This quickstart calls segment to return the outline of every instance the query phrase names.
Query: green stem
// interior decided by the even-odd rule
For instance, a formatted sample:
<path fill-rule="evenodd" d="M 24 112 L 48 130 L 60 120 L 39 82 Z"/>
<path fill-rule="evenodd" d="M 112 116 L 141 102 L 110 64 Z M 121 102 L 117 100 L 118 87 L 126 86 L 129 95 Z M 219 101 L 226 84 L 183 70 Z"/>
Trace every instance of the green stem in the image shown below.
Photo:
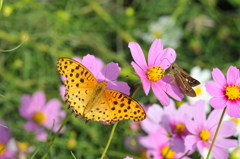
<path fill-rule="evenodd" d="M 131 97 L 134 98 L 136 94 L 140 89 L 142 86 L 142 84 L 140 84 L 134 92 Z"/>
<path fill-rule="evenodd" d="M 210 154 L 212 150 L 214 144 L 218 133 L 220 128 L 221 122 L 222 124 L 223 117 L 225 113 L 226 109 L 226 106 L 223 111 L 219 122 L 214 136 L 213 140 L 207 155 L 206 159 L 208 159 L 210 156 Z"/>
<path fill-rule="evenodd" d="M 51 147 L 53 144 L 55 139 L 58 135 L 61 130 L 66 124 L 67 122 L 70 118 L 72 114 L 73 113 L 68 113 L 67 117 L 65 119 L 58 130 L 54 135 L 51 141 L 49 142 L 47 150 L 41 159 L 45 159 L 47 156 L 49 152 Z"/>
<path fill-rule="evenodd" d="M 106 146 L 102 155 L 100 159 L 103 159 L 107 151 L 110 144 L 115 130 L 118 123 L 118 120 L 114 125 L 112 129 L 111 133 Z"/>

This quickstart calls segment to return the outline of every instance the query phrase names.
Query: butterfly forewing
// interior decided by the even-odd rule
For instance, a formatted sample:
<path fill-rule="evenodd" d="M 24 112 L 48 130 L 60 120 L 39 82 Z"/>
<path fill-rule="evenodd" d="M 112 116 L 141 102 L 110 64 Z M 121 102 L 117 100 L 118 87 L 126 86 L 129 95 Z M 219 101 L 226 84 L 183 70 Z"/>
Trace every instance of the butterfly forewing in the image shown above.
<path fill-rule="evenodd" d="M 181 74 L 191 87 L 194 87 L 200 84 L 200 82 L 192 77 L 186 72 L 182 69 L 181 70 L 180 74 L 181 72 Z"/>
<path fill-rule="evenodd" d="M 60 74 L 64 75 L 67 79 L 63 82 L 66 88 L 66 95 L 65 93 L 66 102 L 69 107 L 76 116 L 84 116 L 85 122 L 93 119 L 96 121 L 101 121 L 105 122 L 109 124 L 115 121 L 126 120 L 131 120 L 138 121 L 142 120 L 146 118 L 146 114 L 144 110 L 140 104 L 130 97 L 120 92 L 114 90 L 106 89 L 106 81 L 99 83 L 97 81 L 93 74 L 84 66 L 76 61 L 66 58 L 60 58 L 57 63 L 57 67 Z"/>

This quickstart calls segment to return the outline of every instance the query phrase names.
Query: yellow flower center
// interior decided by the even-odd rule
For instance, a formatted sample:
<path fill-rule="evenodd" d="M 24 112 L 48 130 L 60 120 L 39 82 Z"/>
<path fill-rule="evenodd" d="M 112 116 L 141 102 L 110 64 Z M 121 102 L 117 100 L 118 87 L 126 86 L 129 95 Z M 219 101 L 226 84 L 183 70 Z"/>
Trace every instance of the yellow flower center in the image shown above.
<path fill-rule="evenodd" d="M 182 134 L 183 133 L 185 129 L 185 125 L 181 123 L 179 123 L 175 125 L 175 132 L 178 134 Z"/>
<path fill-rule="evenodd" d="M 200 136 L 201 140 L 206 141 L 208 141 L 211 135 L 209 131 L 207 130 L 203 130 L 199 133 L 199 138 Z"/>
<path fill-rule="evenodd" d="M 162 37 L 162 33 L 159 31 L 154 31 L 153 34 L 154 37 L 159 39 L 160 38 Z"/>
<path fill-rule="evenodd" d="M 225 87 L 225 91 L 226 89 L 225 95 L 227 96 L 228 100 L 233 100 L 240 99 L 240 89 L 239 89 L 237 84 L 233 84 L 235 85 Z"/>
<path fill-rule="evenodd" d="M 130 143 L 132 146 L 136 146 L 137 144 L 136 140 L 132 139 L 131 139 Z"/>
<path fill-rule="evenodd" d="M 29 143 L 27 142 L 17 142 L 17 146 L 20 151 L 22 152 L 26 151 L 29 146 Z"/>
<path fill-rule="evenodd" d="M 165 146 L 161 149 L 161 153 L 164 158 L 171 159 L 169 158 L 174 158 L 175 154 L 175 152 L 173 152 L 170 148 L 170 146 Z"/>
<path fill-rule="evenodd" d="M 202 91 L 201 87 L 197 87 L 194 89 L 197 95 L 201 95 L 203 91 Z"/>
<path fill-rule="evenodd" d="M 72 138 L 68 140 L 67 145 L 68 148 L 71 149 L 75 147 L 77 143 L 75 139 Z"/>
<path fill-rule="evenodd" d="M 40 125 L 44 123 L 45 119 L 45 115 L 41 112 L 36 112 L 33 116 L 33 121 L 34 121 L 39 124 L 40 124 Z"/>
<path fill-rule="evenodd" d="M 235 124 L 238 125 L 239 124 L 239 120 L 235 118 L 231 118 L 232 122 L 233 120 Z"/>
<path fill-rule="evenodd" d="M 5 152 L 5 144 L 4 144 L 0 142 L 0 156 L 2 156 Z"/>
<path fill-rule="evenodd" d="M 163 73 L 166 71 L 162 70 L 161 69 L 162 66 L 156 67 L 158 66 L 153 65 L 155 66 L 149 68 L 147 72 L 147 76 L 148 80 L 156 82 L 157 81 L 163 77 L 165 75 Z"/>

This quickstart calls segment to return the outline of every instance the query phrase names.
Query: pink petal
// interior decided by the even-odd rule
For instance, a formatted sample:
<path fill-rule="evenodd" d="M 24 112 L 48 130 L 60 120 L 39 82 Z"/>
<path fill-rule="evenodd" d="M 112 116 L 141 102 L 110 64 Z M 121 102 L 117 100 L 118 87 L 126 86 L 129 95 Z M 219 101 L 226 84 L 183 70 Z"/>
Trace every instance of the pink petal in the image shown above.
<path fill-rule="evenodd" d="M 33 94 L 31 104 L 30 103 L 29 107 L 31 110 L 30 106 L 31 108 L 32 106 L 35 111 L 39 111 L 43 109 L 41 108 L 44 108 L 44 103 L 45 105 L 46 100 L 44 92 L 40 91 L 36 92 Z"/>
<path fill-rule="evenodd" d="M 137 65 L 136 64 L 135 62 L 131 62 L 131 64 L 134 68 L 135 72 L 137 73 L 141 80 L 145 94 L 148 95 L 150 88 L 150 82 L 147 78 L 147 76 L 145 72 Z"/>
<path fill-rule="evenodd" d="M 201 141 L 201 139 L 197 144 L 198 151 L 199 151 L 202 157 L 204 154 L 203 155 L 204 149 L 206 146 L 204 142 L 205 141 Z"/>
<path fill-rule="evenodd" d="M 115 81 L 119 75 L 120 71 L 120 67 L 118 67 L 118 64 L 113 62 L 110 63 L 103 67 L 101 71 L 98 75 L 97 79 L 102 81 L 104 80 L 111 81 Z"/>
<path fill-rule="evenodd" d="M 223 74 L 218 68 L 214 68 L 212 72 L 212 76 L 214 80 L 214 81 L 223 87 L 227 85 L 226 79 L 225 78 Z"/>
<path fill-rule="evenodd" d="M 163 106 L 168 106 L 170 104 L 170 100 L 169 98 L 159 85 L 157 83 L 153 82 L 152 85 L 152 89 L 155 95 L 160 102 Z"/>
<path fill-rule="evenodd" d="M 183 153 L 185 150 L 184 140 L 182 138 L 178 137 L 174 136 L 176 137 L 173 137 L 170 141 L 170 146 L 173 151 L 179 153 Z"/>
<path fill-rule="evenodd" d="M 141 47 L 139 46 L 140 45 L 134 42 L 130 42 L 128 46 L 129 47 L 133 58 L 136 63 L 146 72 L 148 68 L 144 55 L 144 53 L 142 51 Z"/>
<path fill-rule="evenodd" d="M 163 113 L 163 109 L 157 104 L 154 104 L 150 107 L 149 108 L 147 112 L 148 119 L 149 117 L 151 120 L 152 121 L 155 123 L 159 123 L 161 122 L 161 118 Z"/>
<path fill-rule="evenodd" d="M 215 146 L 213 146 L 212 151 L 211 153 L 214 158 L 219 159 L 227 159 L 229 155 L 227 151 L 228 150 L 225 150 L 219 147 Z"/>
<path fill-rule="evenodd" d="M 82 59 L 81 61 L 81 58 L 77 57 L 73 57 L 72 59 L 80 63 L 81 63 Z"/>
<path fill-rule="evenodd" d="M 197 125 L 189 118 L 190 117 L 186 115 L 184 116 L 185 120 L 185 124 L 189 132 L 193 134 L 198 135 L 199 131 L 198 133 L 198 125 Z"/>
<path fill-rule="evenodd" d="M 1 123 L 0 128 L 0 135 L 1 133 L 0 138 L 0 143 L 7 144 L 8 140 L 9 141 L 11 133 L 10 132 L 9 128 L 4 127 L 1 125 L 7 126 L 8 127 L 6 123 L 2 120 L 0 120 L 0 125 Z"/>
<path fill-rule="evenodd" d="M 206 91 L 212 96 L 217 97 L 222 97 L 226 95 L 224 95 L 224 91 L 225 91 L 223 87 L 221 87 L 216 83 L 211 81 L 207 81 L 209 82 L 206 82 L 205 87 L 206 87 Z"/>
<path fill-rule="evenodd" d="M 151 149 L 152 147 L 152 145 L 149 141 L 149 137 L 140 137 L 139 139 L 139 143 L 146 148 Z"/>
<path fill-rule="evenodd" d="M 135 71 L 139 77 L 146 77 L 147 79 L 147 76 L 146 71 L 142 70 L 135 62 L 131 62 L 131 64 L 133 67 Z"/>
<path fill-rule="evenodd" d="M 190 150 L 194 150 L 196 147 L 197 142 L 200 141 L 199 137 L 197 136 L 191 135 L 187 135 L 185 138 L 185 144 L 186 148 Z"/>
<path fill-rule="evenodd" d="M 194 109 L 193 110 L 194 107 L 189 103 L 183 103 L 178 109 L 178 116 L 181 121 L 184 121 L 185 120 L 184 116 L 185 114 L 191 118 L 195 115 L 193 115 Z"/>
<path fill-rule="evenodd" d="M 26 94 L 24 94 L 21 98 L 21 106 L 19 107 L 19 111 L 22 117 L 24 117 L 26 119 L 31 119 L 34 112 L 34 107 L 30 107 L 31 102 L 31 98 L 30 95 Z"/>
<path fill-rule="evenodd" d="M 156 66 L 160 66 L 161 65 L 163 70 L 165 70 L 175 61 L 176 57 L 176 53 L 174 49 L 171 48 L 167 48 L 163 50 L 160 54 L 156 60 L 155 66 L 156 64 Z"/>
<path fill-rule="evenodd" d="M 239 118 L 240 118 L 240 107 L 239 103 L 235 102 L 229 101 L 227 107 L 227 113 L 230 117 Z"/>
<path fill-rule="evenodd" d="M 235 134 L 236 132 L 236 126 L 237 126 L 231 119 L 230 121 L 226 121 L 222 122 L 221 126 L 220 127 L 220 131 L 219 129 L 218 136 L 221 137 L 229 137 Z"/>
<path fill-rule="evenodd" d="M 103 61 L 100 59 L 95 57 L 95 68 L 97 73 L 99 73 L 103 67 L 104 65 Z"/>
<path fill-rule="evenodd" d="M 66 89 L 64 85 L 62 85 L 61 87 L 60 85 L 59 91 L 60 89 L 60 94 L 63 101 L 65 101 L 65 97 L 64 97 L 66 93 Z"/>
<path fill-rule="evenodd" d="M 37 140 L 42 141 L 46 141 L 47 140 L 47 136 L 48 136 L 46 132 L 45 133 L 43 128 L 41 128 L 36 131 L 35 132 L 35 133 Z"/>
<path fill-rule="evenodd" d="M 236 147 L 238 145 L 238 141 L 234 139 L 229 139 L 217 138 L 214 144 L 214 146 L 216 146 L 220 147 L 224 149 L 233 148 L 231 147 Z"/>
<path fill-rule="evenodd" d="M 148 94 L 150 90 L 151 83 L 148 79 L 144 77 L 140 77 L 143 87 L 143 89 L 146 95 L 148 95 Z"/>
<path fill-rule="evenodd" d="M 145 132 L 150 133 L 157 131 L 157 129 L 161 126 L 159 125 L 158 124 L 154 122 L 150 119 L 147 117 L 146 119 L 140 122 L 142 128 Z"/>
<path fill-rule="evenodd" d="M 194 120 L 199 129 L 203 129 L 205 125 L 206 120 L 205 105 L 204 100 L 200 100 L 197 102 L 196 103 L 194 107 Z"/>
<path fill-rule="evenodd" d="M 64 81 L 66 80 L 66 77 L 64 75 L 60 75 L 61 80 Z"/>
<path fill-rule="evenodd" d="M 24 129 L 28 131 L 33 131 L 40 128 L 40 126 L 34 122 L 32 121 L 27 121 L 24 125 Z"/>
<path fill-rule="evenodd" d="M 84 56 L 81 63 L 96 77 L 98 72 L 97 71 L 95 63 L 96 61 L 95 60 L 95 56 L 88 54 L 85 56 Z"/>
<path fill-rule="evenodd" d="M 237 79 L 240 77 L 239 74 L 239 69 L 235 68 L 237 67 L 231 66 L 230 66 L 227 72 L 227 83 L 230 85 L 236 84 Z"/>
<path fill-rule="evenodd" d="M 182 100 L 184 96 L 180 91 L 177 86 L 174 82 L 172 82 L 171 76 L 167 75 L 166 75 L 160 80 L 156 82 L 164 89 L 167 94 L 168 94 L 173 98 L 179 101 L 181 101 Z"/>
<path fill-rule="evenodd" d="M 49 101 L 46 105 L 44 110 L 43 111 L 44 115 L 45 113 L 46 120 L 45 120 L 43 125 L 47 128 L 50 129 L 52 129 L 52 127 L 59 123 L 59 114 L 61 107 L 61 102 L 57 99 L 53 99 Z"/>
<path fill-rule="evenodd" d="M 212 111 L 209 115 L 208 120 L 207 118 L 206 128 L 210 129 L 209 130 L 216 126 L 218 123 L 220 118 L 223 111 L 224 110 L 218 110 L 216 109 Z"/>
<path fill-rule="evenodd" d="M 170 98 L 170 102 L 169 106 L 165 107 L 164 108 L 164 114 L 166 114 L 170 116 L 175 116 L 179 113 L 178 112 L 175 105 L 174 101 L 171 99 Z"/>
<path fill-rule="evenodd" d="M 161 40 L 157 39 L 152 43 L 152 44 L 149 51 L 148 58 L 148 67 L 153 67 L 155 64 L 156 63 L 155 60 L 157 60 L 157 57 L 163 49 L 163 44 Z"/>
<path fill-rule="evenodd" d="M 114 81 L 116 82 L 109 81 L 107 84 L 107 89 L 110 89 L 118 91 L 123 93 L 127 95 L 130 95 L 130 88 L 126 82 L 118 82 Z"/>
<path fill-rule="evenodd" d="M 215 97 L 211 98 L 209 102 L 212 107 L 216 109 L 223 109 L 225 106 L 226 108 L 226 106 L 228 102 L 225 98 L 218 97 Z"/>

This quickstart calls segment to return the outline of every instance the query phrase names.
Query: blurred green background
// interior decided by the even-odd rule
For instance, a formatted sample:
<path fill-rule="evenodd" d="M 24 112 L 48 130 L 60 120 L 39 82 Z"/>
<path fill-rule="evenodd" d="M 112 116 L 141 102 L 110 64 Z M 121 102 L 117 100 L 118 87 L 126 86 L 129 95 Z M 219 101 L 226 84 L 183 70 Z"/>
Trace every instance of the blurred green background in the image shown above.
<path fill-rule="evenodd" d="M 61 100 L 59 89 L 62 83 L 56 68 L 56 62 L 58 58 L 63 57 L 71 58 L 75 56 L 81 57 L 90 54 L 102 59 L 106 64 L 110 62 L 117 62 L 122 69 L 119 81 L 126 81 L 134 89 L 138 79 L 133 73 L 134 71 L 130 64 L 132 59 L 127 42 L 134 41 L 140 44 L 146 56 L 151 44 L 142 37 L 143 33 L 158 37 L 171 37 L 164 47 L 171 46 L 171 40 L 176 40 L 178 45 L 175 49 L 177 53 L 177 63 L 183 68 L 188 71 L 193 67 L 197 65 L 211 70 L 217 66 L 225 73 L 230 65 L 240 67 L 240 0 L 234 0 L 163 0 L 150 1 L 146 0 L 84 0 L 80 1 L 72 0 L 4 0 L 0 14 L 0 50 L 6 50 L 14 48 L 26 39 L 22 46 L 12 52 L 0 52 L 0 93 L 5 97 L 0 97 L 0 118 L 6 121 L 10 128 L 14 138 L 19 141 L 27 142 L 36 149 L 40 148 L 36 156 L 38 159 L 46 150 L 47 144 L 36 140 L 32 132 L 24 131 L 23 126 L 26 120 L 21 117 L 18 111 L 21 96 L 26 93 L 31 95 L 36 91 L 40 90 L 45 92 L 48 100 L 55 98 Z M 84 123 L 82 119 L 75 119 L 73 115 L 71 119 L 67 124 L 66 130 L 56 140 L 48 157 L 61 159 L 72 158 L 70 152 L 71 150 L 77 158 L 92 159 L 100 156 L 107 142 L 112 126 L 103 125 L 97 122 Z M 126 136 L 138 134 L 129 128 L 129 121 L 121 121 L 118 126 L 106 158 L 122 158 L 128 155 L 141 158 L 141 152 L 132 152 L 123 144 Z M 174 22 L 174 26 L 158 32 L 151 32 L 151 25 L 163 16 L 169 16 Z M 142 90 L 134 98 L 144 104 L 159 103 L 151 93 L 147 98 Z M 68 112 L 66 104 L 62 101 L 62 108 Z M 179 30 L 181 36 L 176 35 L 171 31 Z M 72 140 L 76 145 L 69 144 Z"/>

